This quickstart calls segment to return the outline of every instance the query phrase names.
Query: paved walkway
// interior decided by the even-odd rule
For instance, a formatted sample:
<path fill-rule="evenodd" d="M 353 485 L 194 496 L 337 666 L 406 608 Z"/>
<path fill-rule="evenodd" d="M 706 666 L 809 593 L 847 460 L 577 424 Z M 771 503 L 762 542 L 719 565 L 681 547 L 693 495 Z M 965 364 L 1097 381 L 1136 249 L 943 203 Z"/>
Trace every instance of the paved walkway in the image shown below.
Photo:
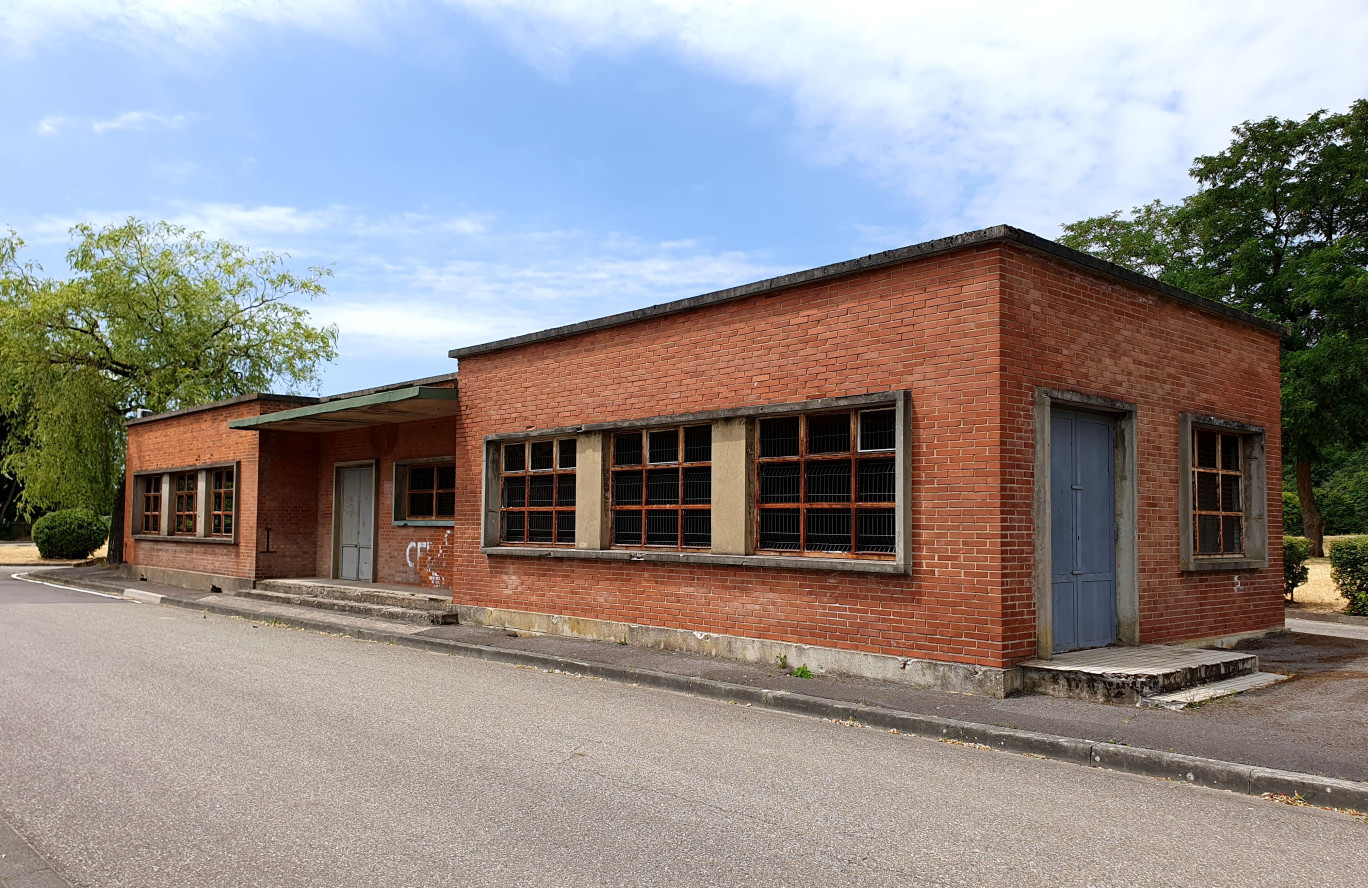
<path fill-rule="evenodd" d="M 40 575 L 116 592 L 133 585 L 147 592 L 203 601 L 257 620 L 289 619 L 326 631 L 363 632 L 367 629 L 480 646 L 495 651 L 525 651 L 574 660 L 795 693 L 968 722 L 1180 753 L 1225 761 L 1368 782 L 1368 639 L 1328 634 L 1329 630 L 1358 629 L 1340 624 L 1316 623 L 1316 634 L 1299 630 L 1245 644 L 1241 649 L 1259 655 L 1262 669 L 1293 674 L 1291 681 L 1181 711 L 1098 704 L 1031 694 L 1002 700 L 918 689 L 874 680 L 833 676 L 799 679 L 778 668 L 564 637 L 517 636 L 495 629 L 463 625 L 430 628 L 220 595 L 212 595 L 118 578 L 107 567 L 57 569 Z"/>

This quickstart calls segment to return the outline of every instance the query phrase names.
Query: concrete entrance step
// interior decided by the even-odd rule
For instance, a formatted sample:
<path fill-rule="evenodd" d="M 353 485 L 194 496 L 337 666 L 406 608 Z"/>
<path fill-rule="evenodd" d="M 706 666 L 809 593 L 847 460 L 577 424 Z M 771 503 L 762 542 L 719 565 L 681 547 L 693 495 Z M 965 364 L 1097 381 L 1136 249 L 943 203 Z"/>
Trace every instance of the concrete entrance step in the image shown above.
<path fill-rule="evenodd" d="M 1269 686 L 1278 682 L 1287 680 L 1288 676 L 1276 673 L 1257 672 L 1250 674 L 1208 683 L 1178 691 L 1142 698 L 1143 704 L 1177 710 Z"/>
<path fill-rule="evenodd" d="M 340 582 L 297 580 L 262 580 L 254 589 L 239 591 L 237 596 L 283 604 L 312 607 L 333 611 L 371 616 L 394 621 L 435 625 L 458 623 L 457 611 L 449 596 L 438 595 L 360 584 L 352 585 Z"/>
<path fill-rule="evenodd" d="M 1162 645 L 1111 647 L 1058 654 L 1052 660 L 1033 660 L 1022 664 L 1024 691 L 1088 700 L 1095 702 L 1138 704 L 1145 698 L 1167 694 L 1198 686 L 1258 673 L 1258 656 L 1242 652 L 1199 649 Z"/>

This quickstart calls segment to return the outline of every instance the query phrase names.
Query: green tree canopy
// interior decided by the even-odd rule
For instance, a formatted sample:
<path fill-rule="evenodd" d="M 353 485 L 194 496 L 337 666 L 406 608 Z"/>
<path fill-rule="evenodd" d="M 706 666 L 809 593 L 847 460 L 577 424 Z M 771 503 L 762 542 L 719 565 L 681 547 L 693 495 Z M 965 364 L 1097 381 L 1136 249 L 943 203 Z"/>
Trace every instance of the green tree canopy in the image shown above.
<path fill-rule="evenodd" d="M 1221 153 L 1196 158 L 1190 171 L 1198 186 L 1196 192 L 1172 206 L 1156 201 L 1123 214 L 1119 211 L 1065 225 L 1061 243 L 1284 324 L 1291 328 L 1282 355 L 1282 401 L 1284 454 L 1295 463 L 1304 524 L 1318 555 L 1322 553 L 1323 526 L 1312 489 L 1312 470 L 1331 448 L 1368 444 L 1368 100 L 1357 100 L 1345 114 L 1318 111 L 1302 121 L 1270 118 L 1233 127 L 1234 141 Z"/>
<path fill-rule="evenodd" d="M 98 229 L 85 224 L 74 227 L 66 277 L 46 277 L 37 265 L 21 261 L 22 240 L 12 231 L 0 240 L 0 408 L 9 422 L 2 467 L 21 481 L 24 510 L 30 515 L 41 509 L 84 506 L 108 514 L 123 472 L 123 419 L 141 409 L 160 412 L 258 391 L 315 387 L 320 366 L 336 356 L 336 328 L 311 326 L 308 312 L 296 303 L 322 295 L 325 270 L 311 268 L 303 277 L 288 271 L 280 254 L 260 253 L 164 222 L 149 223 L 130 218 L 127 222 Z"/>

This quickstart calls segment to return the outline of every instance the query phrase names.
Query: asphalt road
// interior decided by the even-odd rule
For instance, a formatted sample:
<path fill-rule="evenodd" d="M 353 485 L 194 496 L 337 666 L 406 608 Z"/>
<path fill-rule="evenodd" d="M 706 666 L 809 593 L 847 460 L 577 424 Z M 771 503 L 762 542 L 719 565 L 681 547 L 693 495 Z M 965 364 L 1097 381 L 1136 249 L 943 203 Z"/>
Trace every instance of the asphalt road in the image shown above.
<path fill-rule="evenodd" d="M 902 736 L 661 692 L 57 590 L 42 591 L 0 578 L 0 814 L 73 885 L 119 886 L 761 885 L 1098 885 L 1353 885 L 1368 866 L 1368 827 L 1349 816 L 1061 763 Z"/>

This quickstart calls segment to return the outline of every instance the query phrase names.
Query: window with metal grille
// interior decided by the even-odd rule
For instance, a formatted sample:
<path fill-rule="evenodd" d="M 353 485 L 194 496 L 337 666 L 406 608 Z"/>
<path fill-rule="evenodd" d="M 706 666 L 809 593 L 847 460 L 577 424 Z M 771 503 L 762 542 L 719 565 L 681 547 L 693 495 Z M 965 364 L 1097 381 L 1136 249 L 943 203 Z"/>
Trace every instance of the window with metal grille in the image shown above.
<path fill-rule="evenodd" d="M 235 473 L 233 468 L 210 469 L 210 535 L 231 537 L 234 532 L 235 498 Z"/>
<path fill-rule="evenodd" d="M 406 517 L 410 519 L 449 519 L 455 516 L 455 467 L 451 465 L 421 464 L 407 466 Z"/>
<path fill-rule="evenodd" d="M 759 421 L 756 469 L 756 550 L 762 552 L 879 559 L 892 559 L 896 553 L 896 413 L 891 407 L 764 418 Z"/>
<path fill-rule="evenodd" d="M 141 532 L 145 534 L 161 534 L 162 475 L 141 477 L 142 500 Z"/>
<path fill-rule="evenodd" d="M 1192 485 L 1194 512 L 1194 555 L 1199 556 L 1224 556 L 1244 554 L 1243 436 L 1196 427 L 1193 431 L 1193 470 Z"/>
<path fill-rule="evenodd" d="M 177 535 L 195 535 L 197 520 L 197 488 L 198 472 L 188 472 L 174 475 L 172 481 L 172 489 L 174 497 L 173 524 L 172 532 Z"/>
<path fill-rule="evenodd" d="M 576 438 L 565 438 L 503 443 L 501 457 L 501 513 L 500 540 L 504 543 L 552 546 L 573 546 L 575 541 Z"/>
<path fill-rule="evenodd" d="M 710 424 L 616 433 L 613 437 L 611 486 L 612 544 L 616 547 L 682 549 L 711 548 L 711 472 L 712 441 Z"/>

